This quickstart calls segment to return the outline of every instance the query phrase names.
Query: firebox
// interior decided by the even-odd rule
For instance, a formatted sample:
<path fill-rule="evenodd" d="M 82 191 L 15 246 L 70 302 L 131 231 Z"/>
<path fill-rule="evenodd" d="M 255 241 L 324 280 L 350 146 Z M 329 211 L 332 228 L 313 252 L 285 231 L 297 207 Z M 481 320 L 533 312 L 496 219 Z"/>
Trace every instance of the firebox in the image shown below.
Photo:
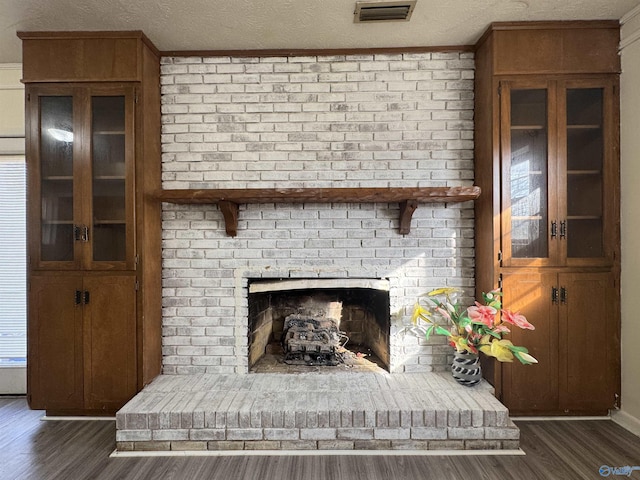
<path fill-rule="evenodd" d="M 389 370 L 390 303 L 389 298 L 389 281 L 385 279 L 293 279 L 269 280 L 259 279 L 249 280 L 249 337 L 248 341 L 249 369 L 252 373 L 275 372 L 301 372 L 320 369 L 333 369 L 358 371 Z"/>

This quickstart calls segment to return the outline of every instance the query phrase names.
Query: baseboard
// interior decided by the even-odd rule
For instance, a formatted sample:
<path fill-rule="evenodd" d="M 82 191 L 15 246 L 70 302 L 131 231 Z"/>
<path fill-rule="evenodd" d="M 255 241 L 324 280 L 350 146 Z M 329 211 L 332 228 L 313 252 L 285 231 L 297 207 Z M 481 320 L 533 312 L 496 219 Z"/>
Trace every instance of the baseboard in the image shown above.
<path fill-rule="evenodd" d="M 511 416 L 509 418 L 515 422 L 520 421 L 570 421 L 599 420 L 597 421 L 606 420 L 611 420 L 611 416 Z"/>
<path fill-rule="evenodd" d="M 636 435 L 640 437 L 640 419 L 633 416 L 623 410 L 619 410 L 611 413 L 613 414 L 611 416 L 613 421 L 624 428 Z"/>
<path fill-rule="evenodd" d="M 109 458 L 138 457 L 169 457 L 212 456 L 216 457 L 233 456 L 349 456 L 485 456 L 489 455 L 498 456 L 522 456 L 527 454 L 521 449 L 507 450 L 494 449 L 490 450 L 258 450 L 188 451 L 113 451 Z"/>
<path fill-rule="evenodd" d="M 115 421 L 116 420 L 115 416 L 49 416 L 45 415 L 39 420 L 44 421 Z"/>

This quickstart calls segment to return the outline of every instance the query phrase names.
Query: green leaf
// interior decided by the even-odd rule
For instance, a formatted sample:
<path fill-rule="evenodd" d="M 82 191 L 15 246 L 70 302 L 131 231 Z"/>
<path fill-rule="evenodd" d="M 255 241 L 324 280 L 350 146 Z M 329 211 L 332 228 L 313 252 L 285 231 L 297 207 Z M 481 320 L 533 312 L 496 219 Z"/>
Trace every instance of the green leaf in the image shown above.
<path fill-rule="evenodd" d="M 426 340 L 428 340 L 435 327 L 434 325 L 430 325 L 426 330 L 425 336 Z"/>
<path fill-rule="evenodd" d="M 525 347 L 521 346 L 510 345 L 509 347 L 514 353 L 517 352 L 528 353 L 528 351 Z"/>
<path fill-rule="evenodd" d="M 440 326 L 435 326 L 436 333 L 441 335 L 450 336 L 451 336 L 451 332 L 448 330 Z"/>

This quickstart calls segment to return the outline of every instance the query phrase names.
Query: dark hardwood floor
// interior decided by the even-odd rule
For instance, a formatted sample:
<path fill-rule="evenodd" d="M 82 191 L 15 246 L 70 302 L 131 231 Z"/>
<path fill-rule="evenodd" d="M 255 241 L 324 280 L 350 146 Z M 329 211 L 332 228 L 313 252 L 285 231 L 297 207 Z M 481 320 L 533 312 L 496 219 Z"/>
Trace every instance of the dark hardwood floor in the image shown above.
<path fill-rule="evenodd" d="M 121 479 L 150 480 L 170 479 L 279 480 L 405 480 L 530 479 L 594 479 L 603 478 L 598 471 L 603 464 L 613 467 L 640 466 L 640 438 L 608 420 L 573 421 L 517 421 L 521 431 L 521 444 L 526 456 L 392 456 L 376 455 L 354 456 L 294 456 L 160 457 L 108 458 L 115 445 L 115 421 L 40 421 L 43 412 L 29 410 L 24 398 L 0 398 L 0 480 L 24 479 L 105 480 Z M 608 478 L 640 478 L 640 471 L 633 471 L 630 477 L 612 474 Z"/>

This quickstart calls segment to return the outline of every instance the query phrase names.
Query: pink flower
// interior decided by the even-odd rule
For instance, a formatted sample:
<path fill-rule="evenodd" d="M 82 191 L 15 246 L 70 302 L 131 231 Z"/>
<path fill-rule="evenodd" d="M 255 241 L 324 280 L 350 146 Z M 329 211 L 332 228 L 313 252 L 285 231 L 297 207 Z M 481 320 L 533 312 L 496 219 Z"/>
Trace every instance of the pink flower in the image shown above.
<path fill-rule="evenodd" d="M 493 328 L 493 332 L 498 333 L 509 333 L 510 331 L 510 329 L 506 326 L 504 324 L 500 324 Z"/>
<path fill-rule="evenodd" d="M 477 323 L 481 323 L 489 327 L 493 327 L 495 318 L 497 312 L 495 308 L 488 306 L 483 305 L 476 301 L 474 306 L 468 307 L 467 312 L 469 317 L 472 321 Z"/>
<path fill-rule="evenodd" d="M 449 320 L 451 320 L 451 317 L 449 313 L 446 309 L 439 307 L 438 306 L 435 310 L 444 317 L 448 319 Z"/>
<path fill-rule="evenodd" d="M 508 323 L 512 324 L 524 329 L 534 330 L 536 328 L 527 321 L 526 317 L 518 312 L 511 312 L 510 310 L 504 309 L 502 312 L 503 316 L 503 320 Z"/>

